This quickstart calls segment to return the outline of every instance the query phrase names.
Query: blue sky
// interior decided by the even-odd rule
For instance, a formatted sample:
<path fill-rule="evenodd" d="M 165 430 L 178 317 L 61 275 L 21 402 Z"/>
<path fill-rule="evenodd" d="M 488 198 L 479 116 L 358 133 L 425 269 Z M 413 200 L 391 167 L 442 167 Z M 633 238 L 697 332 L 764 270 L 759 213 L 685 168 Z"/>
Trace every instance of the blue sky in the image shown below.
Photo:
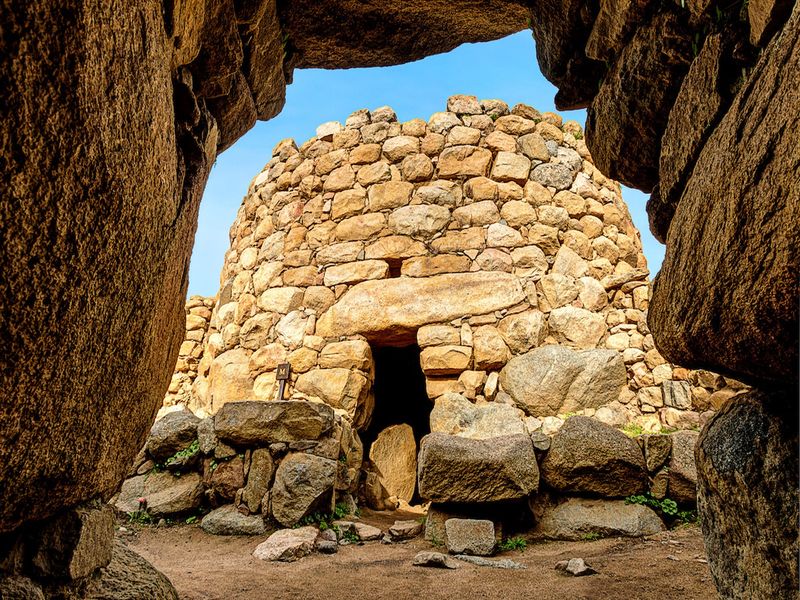
<path fill-rule="evenodd" d="M 269 121 L 259 123 L 218 158 L 211 173 L 201 206 L 198 227 L 190 269 L 189 294 L 216 295 L 223 258 L 229 245 L 228 232 L 251 180 L 270 158 L 273 146 L 282 138 L 293 137 L 300 144 L 314 135 L 317 125 L 332 120 L 343 122 L 350 113 L 358 109 L 390 105 L 401 121 L 417 118 L 427 119 L 434 112 L 445 110 L 447 96 L 460 93 L 476 95 L 480 98 L 500 98 L 512 106 L 521 101 L 543 111 L 555 110 L 553 100 L 557 89 L 540 74 L 531 33 L 524 31 L 497 41 L 478 44 L 465 44 L 446 54 L 432 56 L 416 62 L 390 67 L 328 71 L 324 70 L 298 70 L 294 72 L 294 82 L 288 87 L 286 104 L 281 114 Z M 623 189 L 623 196 L 642 235 L 644 250 L 653 276 L 660 267 L 665 248 L 650 235 L 645 209 L 646 195 L 634 190 Z M 565 119 L 574 119 L 584 125 L 586 111 L 561 111 Z"/>

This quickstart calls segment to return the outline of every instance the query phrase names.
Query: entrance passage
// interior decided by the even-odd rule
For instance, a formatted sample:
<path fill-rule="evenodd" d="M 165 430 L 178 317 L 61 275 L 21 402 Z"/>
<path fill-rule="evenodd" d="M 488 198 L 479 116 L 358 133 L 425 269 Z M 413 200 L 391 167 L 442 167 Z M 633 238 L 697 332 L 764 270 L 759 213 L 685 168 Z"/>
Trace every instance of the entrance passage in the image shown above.
<path fill-rule="evenodd" d="M 411 426 L 418 447 L 422 437 L 430 432 L 429 416 L 434 404 L 427 397 L 425 378 L 420 366 L 420 348 L 416 345 L 402 347 L 372 347 L 375 370 L 374 397 L 375 403 L 371 424 L 363 434 L 362 438 L 366 454 L 380 432 L 389 426 L 404 423 Z"/>

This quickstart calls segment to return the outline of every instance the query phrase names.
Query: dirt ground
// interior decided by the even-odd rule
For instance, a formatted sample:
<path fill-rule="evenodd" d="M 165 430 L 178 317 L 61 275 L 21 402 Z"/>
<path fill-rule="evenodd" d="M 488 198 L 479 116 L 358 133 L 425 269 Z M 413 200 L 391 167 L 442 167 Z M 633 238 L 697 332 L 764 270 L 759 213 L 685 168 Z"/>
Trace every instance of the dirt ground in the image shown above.
<path fill-rule="evenodd" d="M 526 570 L 505 570 L 474 566 L 465 562 L 457 571 L 412 566 L 411 560 L 418 551 L 434 549 L 421 538 L 404 543 L 387 545 L 378 542 L 341 547 L 336 555 L 314 554 L 293 563 L 263 562 L 251 556 L 252 551 L 265 537 L 224 537 L 208 535 L 197 526 L 174 526 L 167 528 L 145 527 L 125 536 L 129 545 L 170 578 L 184 600 L 367 600 L 389 598 L 394 600 L 497 599 L 533 598 L 541 600 L 715 599 L 716 595 L 705 558 L 701 532 L 697 526 L 688 526 L 644 539 L 613 538 L 595 541 L 531 543 L 524 552 L 507 552 L 502 555 L 528 566 Z M 577 578 L 565 576 L 554 570 L 556 561 L 580 556 L 600 573 L 592 576 Z M 396 513 L 363 515 L 361 520 L 386 529 L 397 517 Z"/>

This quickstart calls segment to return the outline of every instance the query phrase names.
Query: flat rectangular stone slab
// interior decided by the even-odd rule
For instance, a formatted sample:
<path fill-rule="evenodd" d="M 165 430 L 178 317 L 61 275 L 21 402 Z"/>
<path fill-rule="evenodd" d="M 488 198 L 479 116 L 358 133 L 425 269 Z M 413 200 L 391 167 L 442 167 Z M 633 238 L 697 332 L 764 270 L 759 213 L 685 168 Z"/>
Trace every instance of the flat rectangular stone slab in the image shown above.
<path fill-rule="evenodd" d="M 332 428 L 334 419 L 333 409 L 329 406 L 321 403 L 302 401 L 245 401 L 225 403 L 215 417 L 214 426 L 217 437 L 226 442 L 241 446 L 258 445 L 280 442 L 289 442 L 301 440 L 316 440 Z"/>
<path fill-rule="evenodd" d="M 457 502 L 462 503 L 491 502 L 524 498 L 538 489 L 539 472 L 531 440 L 528 435 L 511 435 L 482 440 L 471 439 L 440 433 L 432 433 L 422 439 L 418 462 L 419 493 L 423 498 L 437 502 Z"/>
<path fill-rule="evenodd" d="M 518 277 L 502 271 L 446 274 L 425 278 L 400 278 L 369 281 L 358 284 L 346 292 L 338 302 L 322 315 L 317 324 L 317 335 L 328 337 L 361 334 L 369 340 L 390 344 L 415 343 L 415 331 L 423 325 L 447 321 L 467 315 L 482 315 L 513 306 L 526 299 Z"/>

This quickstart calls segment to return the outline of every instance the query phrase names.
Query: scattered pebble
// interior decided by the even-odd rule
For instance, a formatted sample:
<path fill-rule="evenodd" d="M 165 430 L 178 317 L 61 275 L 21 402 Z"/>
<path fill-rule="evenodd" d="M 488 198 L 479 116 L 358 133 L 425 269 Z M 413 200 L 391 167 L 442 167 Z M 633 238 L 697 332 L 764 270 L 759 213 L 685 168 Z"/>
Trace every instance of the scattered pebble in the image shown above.
<path fill-rule="evenodd" d="M 460 568 L 460 566 L 457 562 L 446 555 L 441 553 L 428 551 L 421 551 L 415 555 L 412 564 L 415 566 L 422 566 L 438 568 L 455 569 Z"/>
<path fill-rule="evenodd" d="M 584 559 L 580 558 L 571 558 L 573 559 L 559 561 L 555 566 L 556 570 L 569 574 L 576 577 L 597 574 L 597 571 L 585 563 Z"/>

